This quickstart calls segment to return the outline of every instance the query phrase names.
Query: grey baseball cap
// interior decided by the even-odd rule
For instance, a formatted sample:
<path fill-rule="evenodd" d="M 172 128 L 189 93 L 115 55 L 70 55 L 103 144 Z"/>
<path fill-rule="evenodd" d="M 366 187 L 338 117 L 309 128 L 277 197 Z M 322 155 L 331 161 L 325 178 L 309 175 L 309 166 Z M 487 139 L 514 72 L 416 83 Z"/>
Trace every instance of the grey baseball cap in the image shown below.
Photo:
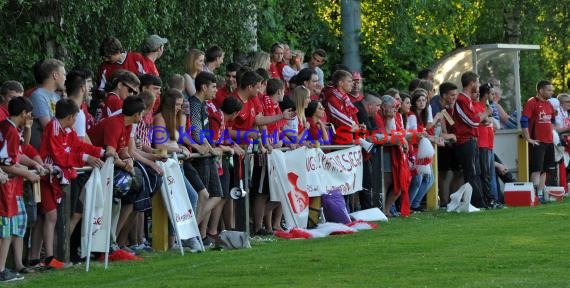
<path fill-rule="evenodd" d="M 161 46 L 169 42 L 167 38 L 163 38 L 155 34 L 146 38 L 144 42 L 143 41 L 142 49 L 141 49 L 143 53 L 147 53 L 155 51 Z"/>

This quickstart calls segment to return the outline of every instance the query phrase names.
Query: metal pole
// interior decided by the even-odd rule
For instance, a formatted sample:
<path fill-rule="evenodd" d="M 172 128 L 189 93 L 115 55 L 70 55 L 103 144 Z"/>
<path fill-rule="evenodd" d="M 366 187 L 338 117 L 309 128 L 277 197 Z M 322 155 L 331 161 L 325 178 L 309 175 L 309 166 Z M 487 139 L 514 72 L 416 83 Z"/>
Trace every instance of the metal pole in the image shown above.
<path fill-rule="evenodd" d="M 250 227 L 249 223 L 250 211 L 250 203 L 249 198 L 250 200 L 251 191 L 249 190 L 250 164 L 250 156 L 248 152 L 246 151 L 244 162 L 243 176 L 244 178 L 244 189 L 247 191 L 246 196 L 244 199 L 245 203 L 245 213 L 244 217 L 245 225 L 245 231 L 248 236 L 250 236 Z"/>

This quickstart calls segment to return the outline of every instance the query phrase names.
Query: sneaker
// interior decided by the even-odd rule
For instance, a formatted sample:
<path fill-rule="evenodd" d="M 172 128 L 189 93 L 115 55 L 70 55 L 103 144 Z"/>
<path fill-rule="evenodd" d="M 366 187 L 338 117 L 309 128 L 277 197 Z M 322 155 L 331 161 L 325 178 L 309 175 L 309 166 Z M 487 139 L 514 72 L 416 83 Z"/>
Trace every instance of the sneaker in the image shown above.
<path fill-rule="evenodd" d="M 130 247 L 125 246 L 121 246 L 120 249 L 124 251 L 133 255 L 135 255 L 136 254 L 134 250 L 129 248 Z"/>
<path fill-rule="evenodd" d="M 61 269 L 65 267 L 66 265 L 66 263 L 56 260 L 58 259 L 53 258 L 50 262 L 45 264 L 46 266 L 51 268 L 54 269 Z"/>
<path fill-rule="evenodd" d="M 195 253 L 202 252 L 202 248 L 197 238 L 195 237 L 192 238 L 184 240 L 182 240 L 182 246 L 190 249 L 190 252 Z"/>
<path fill-rule="evenodd" d="M 0 282 L 10 282 L 22 280 L 24 279 L 24 277 L 17 273 L 11 272 L 10 270 L 6 269 L 4 271 L 0 272 Z"/>
<path fill-rule="evenodd" d="M 208 236 L 206 236 L 206 237 L 202 239 L 203 245 L 205 249 L 209 249 L 214 247 L 215 245 L 213 239 Z"/>
<path fill-rule="evenodd" d="M 152 248 L 148 246 L 143 243 L 144 244 L 134 245 L 129 248 L 136 254 L 139 254 L 144 252 L 148 252 L 149 253 L 153 251 L 153 249 Z"/>
<path fill-rule="evenodd" d="M 123 250 L 119 249 L 109 254 L 109 260 L 112 261 L 140 261 L 144 259 L 134 255 Z M 104 262 L 104 254 L 103 253 L 101 258 Z"/>

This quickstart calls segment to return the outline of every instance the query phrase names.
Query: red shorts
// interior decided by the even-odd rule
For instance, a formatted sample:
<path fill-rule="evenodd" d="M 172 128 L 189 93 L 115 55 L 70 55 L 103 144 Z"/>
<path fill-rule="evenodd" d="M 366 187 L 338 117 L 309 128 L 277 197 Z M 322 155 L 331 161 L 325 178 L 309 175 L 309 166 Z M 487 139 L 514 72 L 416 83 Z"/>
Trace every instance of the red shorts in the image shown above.
<path fill-rule="evenodd" d="M 41 203 L 38 204 L 38 208 L 40 213 L 44 214 L 51 211 L 55 210 L 58 206 L 61 201 L 63 194 L 62 188 L 57 178 L 53 176 L 49 176 L 49 177 L 42 177 L 40 182 L 41 196 Z M 50 177 L 53 178 L 50 184 Z"/>
<path fill-rule="evenodd" d="M 0 184 L 0 216 L 6 217 L 10 217 L 14 216 L 18 214 L 18 207 L 16 198 L 15 183 L 14 179 L 10 179 L 9 181 L 4 184 Z"/>

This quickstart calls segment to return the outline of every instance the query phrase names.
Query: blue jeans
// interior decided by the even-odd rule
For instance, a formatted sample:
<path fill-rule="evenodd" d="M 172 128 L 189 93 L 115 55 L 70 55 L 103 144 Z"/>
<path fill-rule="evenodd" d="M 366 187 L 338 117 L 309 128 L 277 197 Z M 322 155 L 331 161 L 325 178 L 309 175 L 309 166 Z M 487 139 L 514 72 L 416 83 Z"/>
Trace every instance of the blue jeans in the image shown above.
<path fill-rule="evenodd" d="M 488 155 L 489 171 L 491 183 L 491 191 L 490 191 L 494 201 L 499 201 L 499 192 L 497 178 L 495 166 L 494 152 L 491 150 L 487 151 Z"/>
<path fill-rule="evenodd" d="M 419 208 L 422 200 L 429 190 L 434 182 L 434 178 L 433 174 L 418 174 L 420 175 L 413 176 L 411 180 L 409 191 L 410 207 L 413 208 Z"/>

